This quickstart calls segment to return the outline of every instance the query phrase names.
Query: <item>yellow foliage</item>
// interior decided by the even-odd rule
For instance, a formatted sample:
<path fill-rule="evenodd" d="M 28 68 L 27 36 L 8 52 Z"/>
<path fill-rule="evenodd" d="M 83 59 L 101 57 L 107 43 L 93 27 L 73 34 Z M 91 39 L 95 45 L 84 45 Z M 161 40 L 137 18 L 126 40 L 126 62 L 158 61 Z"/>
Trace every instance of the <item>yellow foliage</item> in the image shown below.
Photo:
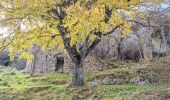
<path fill-rule="evenodd" d="M 22 58 L 27 59 L 30 63 L 34 57 L 33 54 L 27 53 L 28 52 L 24 52 L 20 54 L 20 58 Z"/>
<path fill-rule="evenodd" d="M 147 0 L 88 0 L 79 0 L 75 3 L 70 0 L 1 0 L 0 2 L 4 5 L 0 9 L 1 12 L 5 13 L 5 19 L 0 21 L 5 25 L 12 28 L 13 30 L 7 38 L 6 44 L 10 42 L 12 37 L 14 38 L 13 42 L 9 46 L 10 53 L 11 59 L 14 57 L 14 53 L 19 52 L 23 52 L 20 57 L 29 59 L 33 58 L 27 53 L 23 51 L 28 50 L 34 43 L 41 47 L 43 50 L 47 50 L 52 49 L 57 47 L 64 49 L 63 38 L 62 40 L 61 34 L 56 26 L 61 26 L 67 28 L 66 33 L 67 32 L 66 36 L 70 41 L 71 46 L 84 42 L 88 36 L 91 42 L 98 37 L 90 33 L 95 32 L 101 32 L 103 36 L 112 30 L 118 25 L 122 25 L 121 27 L 122 37 L 124 37 L 131 31 L 131 27 L 127 21 L 125 17 L 121 12 L 122 11 L 132 19 L 136 17 L 136 13 L 138 6 L 141 2 L 145 2 Z M 54 15 L 51 11 L 55 9 L 57 13 L 59 9 L 55 7 L 60 4 L 62 10 L 65 14 L 65 18 L 59 18 Z M 150 4 L 158 4 L 164 0 L 150 0 Z M 66 6 L 66 2 L 71 3 Z M 107 8 L 110 12 L 106 11 Z M 21 28 L 26 27 L 23 29 Z"/>

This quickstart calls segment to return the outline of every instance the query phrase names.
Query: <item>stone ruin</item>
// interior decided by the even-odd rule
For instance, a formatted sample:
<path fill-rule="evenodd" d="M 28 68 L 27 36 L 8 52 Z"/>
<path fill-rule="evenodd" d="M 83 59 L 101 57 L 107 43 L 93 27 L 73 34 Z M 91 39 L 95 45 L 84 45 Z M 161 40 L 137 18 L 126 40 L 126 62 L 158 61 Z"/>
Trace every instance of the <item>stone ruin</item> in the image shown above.
<path fill-rule="evenodd" d="M 26 62 L 26 59 L 19 59 L 19 57 L 16 53 L 14 60 L 12 61 L 10 61 L 9 52 L 6 50 L 2 52 L 0 52 L 0 65 L 6 66 L 10 66 L 15 68 L 19 70 L 21 70 L 25 68 L 26 64 L 27 60 Z"/>
<path fill-rule="evenodd" d="M 73 64 L 72 65 L 71 58 L 70 60 L 68 53 L 64 51 L 56 50 L 42 51 L 40 47 L 36 46 L 33 48 L 35 53 L 34 58 L 35 56 L 34 62 L 36 63 L 30 62 L 28 61 L 26 65 L 25 71 L 26 70 L 28 72 L 32 72 L 32 71 L 34 67 L 34 70 L 35 74 L 44 73 L 53 71 L 57 71 L 67 73 L 71 72 L 71 68 Z M 84 71 L 87 72 L 95 71 L 99 69 L 104 66 L 100 63 L 100 62 L 96 60 L 94 56 L 90 55 L 86 58 L 86 59 L 84 63 Z"/>

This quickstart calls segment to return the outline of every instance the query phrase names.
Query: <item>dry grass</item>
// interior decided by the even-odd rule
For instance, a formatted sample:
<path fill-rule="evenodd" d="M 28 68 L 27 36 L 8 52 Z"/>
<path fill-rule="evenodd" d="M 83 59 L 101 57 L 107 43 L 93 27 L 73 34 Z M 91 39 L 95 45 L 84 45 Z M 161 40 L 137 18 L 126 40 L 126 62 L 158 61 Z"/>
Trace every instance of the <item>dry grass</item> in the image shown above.
<path fill-rule="evenodd" d="M 166 83 L 170 83 L 170 57 L 166 57 L 164 58 L 157 58 L 150 61 L 149 61 L 148 65 L 152 70 L 160 75 L 160 82 Z"/>
<path fill-rule="evenodd" d="M 155 58 L 151 60 L 140 60 L 140 62 L 136 63 L 135 63 L 128 61 L 130 62 L 124 62 L 113 60 L 108 61 L 104 62 L 111 66 L 116 66 L 116 68 L 120 67 L 121 66 L 126 66 L 131 68 L 146 67 L 150 69 L 154 72 L 158 74 L 159 74 L 160 78 L 160 82 L 163 83 L 170 83 L 170 57 L 164 57 L 162 58 Z"/>

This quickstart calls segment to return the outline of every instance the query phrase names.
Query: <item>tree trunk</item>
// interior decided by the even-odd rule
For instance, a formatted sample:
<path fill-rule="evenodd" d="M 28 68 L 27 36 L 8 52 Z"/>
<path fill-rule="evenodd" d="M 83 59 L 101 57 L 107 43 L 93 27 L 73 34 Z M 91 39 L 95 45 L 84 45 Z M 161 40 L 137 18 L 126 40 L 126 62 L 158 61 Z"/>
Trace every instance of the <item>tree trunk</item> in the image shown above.
<path fill-rule="evenodd" d="M 122 43 L 124 39 L 123 37 L 120 37 L 120 41 L 118 42 L 117 51 L 117 56 L 118 60 L 121 60 L 121 55 Z"/>
<path fill-rule="evenodd" d="M 121 43 L 118 43 L 117 51 L 118 55 L 118 57 L 117 55 L 119 61 L 121 58 Z"/>
<path fill-rule="evenodd" d="M 152 37 L 151 39 L 152 30 L 148 29 L 147 29 L 144 34 L 143 42 L 144 40 L 143 49 L 143 54 L 145 59 L 152 59 L 153 58 L 152 49 Z"/>
<path fill-rule="evenodd" d="M 36 54 L 32 54 L 34 55 L 33 61 L 32 59 L 31 71 L 31 76 L 33 76 L 35 72 L 36 59 Z"/>
<path fill-rule="evenodd" d="M 90 37 L 89 35 L 86 37 L 85 42 L 81 47 L 78 47 L 79 50 L 77 50 L 77 44 L 76 44 L 72 46 L 70 45 L 71 39 L 67 37 L 68 32 L 67 27 L 66 29 L 63 25 L 63 21 L 65 14 L 66 13 L 63 13 L 62 9 L 60 6 L 60 11 L 55 13 L 59 14 L 57 15 L 60 19 L 60 23 L 58 24 L 57 28 L 59 31 L 61 35 L 63 43 L 64 43 L 64 46 L 68 53 L 71 59 L 74 64 L 74 66 L 72 68 L 72 85 L 77 86 L 83 86 L 84 84 L 84 79 L 83 64 L 84 60 L 88 55 L 96 46 L 100 41 L 101 41 L 102 35 L 103 37 L 102 32 L 92 32 L 94 31 L 90 32 L 91 35 L 91 33 L 96 35 L 97 36 L 93 41 L 89 41 Z M 115 30 L 121 26 L 123 25 L 120 25 L 122 24 L 118 25 L 110 31 L 103 35 L 105 35 L 105 36 L 110 34 L 114 32 Z"/>
<path fill-rule="evenodd" d="M 78 62 L 80 63 L 74 63 L 74 65 L 72 69 L 72 85 L 75 86 L 83 86 L 84 84 L 84 73 L 83 62 Z"/>

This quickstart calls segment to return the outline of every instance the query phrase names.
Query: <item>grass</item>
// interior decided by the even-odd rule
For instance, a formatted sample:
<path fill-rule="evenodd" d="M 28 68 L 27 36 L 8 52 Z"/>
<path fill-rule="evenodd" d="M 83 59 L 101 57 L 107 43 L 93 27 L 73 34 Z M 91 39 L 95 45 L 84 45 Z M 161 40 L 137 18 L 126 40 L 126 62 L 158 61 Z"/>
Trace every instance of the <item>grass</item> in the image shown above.
<path fill-rule="evenodd" d="M 63 81 L 67 83 L 70 79 L 70 76 L 65 74 L 57 73 L 50 73 L 46 75 L 40 75 L 31 77 L 29 74 L 24 73 L 17 71 L 12 71 L 12 69 L 1 69 L 0 78 L 0 100 L 13 100 L 11 99 L 17 100 L 21 98 L 27 98 L 27 96 L 30 96 L 35 97 L 35 100 L 39 98 L 42 93 L 50 92 L 52 92 L 45 96 L 48 98 L 49 96 L 47 95 L 53 95 L 59 91 L 64 91 L 65 89 L 65 84 L 61 84 L 57 85 L 53 82 L 56 81 Z"/>
<path fill-rule="evenodd" d="M 67 87 L 71 80 L 71 75 L 67 74 L 53 72 L 46 74 L 31 76 L 29 74 L 19 71 L 17 71 L 11 68 L 5 68 L 1 66 L 0 69 L 0 100 L 66 100 L 70 99 L 75 100 L 90 100 L 88 99 L 95 100 L 143 100 L 147 100 L 149 94 L 150 95 L 155 95 L 161 97 L 161 98 L 168 97 L 170 94 L 165 93 L 166 89 L 170 89 L 170 84 L 166 83 L 157 84 L 153 85 L 134 85 L 130 84 L 118 85 L 110 85 L 92 84 L 92 83 L 88 81 L 91 80 L 95 77 L 99 75 L 112 74 L 122 74 L 122 72 L 128 73 L 132 73 L 135 69 L 136 68 L 131 69 L 127 68 L 119 69 L 120 68 L 114 69 L 109 69 L 109 70 L 92 73 L 86 73 L 85 76 L 86 84 L 84 87 L 72 88 L 67 88 Z M 149 65 L 153 65 L 150 62 Z"/>
<path fill-rule="evenodd" d="M 165 89 L 166 88 L 170 87 L 170 85 L 169 84 L 153 85 L 154 86 L 150 85 L 132 85 L 129 84 L 125 85 L 103 85 L 97 86 L 98 95 L 99 94 L 101 94 L 104 99 L 111 100 L 114 98 L 120 98 L 124 100 L 133 100 L 131 99 L 135 100 L 134 99 L 136 100 L 141 99 L 143 100 L 144 98 L 140 96 L 140 93 L 146 93 L 152 91 L 156 91 L 158 92 Z"/>

